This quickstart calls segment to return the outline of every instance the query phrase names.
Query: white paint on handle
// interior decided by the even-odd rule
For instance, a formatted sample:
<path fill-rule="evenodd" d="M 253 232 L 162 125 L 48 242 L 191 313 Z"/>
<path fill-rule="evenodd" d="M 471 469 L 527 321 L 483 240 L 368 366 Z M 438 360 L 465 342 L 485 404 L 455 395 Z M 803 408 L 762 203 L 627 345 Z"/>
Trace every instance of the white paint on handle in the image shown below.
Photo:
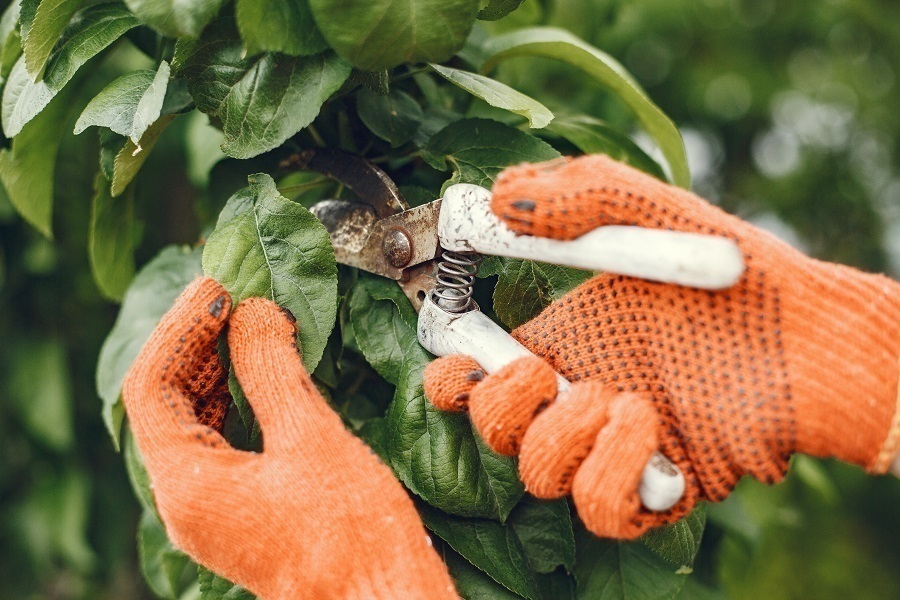
<path fill-rule="evenodd" d="M 490 208 L 491 192 L 479 186 L 468 184 L 458 184 L 448 187 L 443 196 L 438 227 L 440 242 L 445 249 L 457 251 L 474 251 L 486 254 L 535 260 L 589 270 L 602 271 L 662 282 L 707 289 L 724 289 L 737 283 L 744 271 L 742 253 L 733 241 L 723 237 L 628 226 L 606 226 L 597 228 L 573 240 L 565 241 L 516 234 L 494 215 Z"/>
<path fill-rule="evenodd" d="M 519 358 L 534 355 L 477 308 L 463 313 L 450 313 L 437 306 L 430 297 L 426 297 L 419 314 L 417 331 L 420 344 L 435 356 L 462 354 L 470 356 L 488 373 L 494 373 Z M 648 462 L 643 472 L 639 493 L 643 505 L 650 510 L 662 511 L 672 507 L 683 495 L 685 484 L 684 477 L 679 468 L 658 451 Z M 569 382 L 559 374 L 557 401 L 564 401 L 571 387 Z"/>
<path fill-rule="evenodd" d="M 667 510 L 676 504 L 684 494 L 685 486 L 685 480 L 679 468 L 658 451 L 650 459 L 644 469 L 638 491 L 643 505 L 649 510 L 658 511 Z"/>

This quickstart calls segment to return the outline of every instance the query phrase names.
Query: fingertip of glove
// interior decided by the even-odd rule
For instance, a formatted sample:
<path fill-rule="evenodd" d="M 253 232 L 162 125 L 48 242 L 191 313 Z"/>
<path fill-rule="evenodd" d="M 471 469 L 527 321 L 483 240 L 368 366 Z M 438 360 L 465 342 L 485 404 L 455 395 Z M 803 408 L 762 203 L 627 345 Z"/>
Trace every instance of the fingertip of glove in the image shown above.
<path fill-rule="evenodd" d="M 589 530 L 599 536 L 620 539 L 632 539 L 664 521 L 664 515 L 643 509 L 638 491 L 645 465 L 659 446 L 657 427 L 658 417 L 650 399 L 638 394 L 618 394 L 611 400 L 608 411 L 609 421 L 599 432 L 592 448 L 573 478 L 572 496 L 579 515 Z"/>
<path fill-rule="evenodd" d="M 195 279 L 189 284 L 181 294 L 180 300 L 188 304 L 190 312 L 196 312 L 198 318 L 206 319 L 210 317 L 214 320 L 221 322 L 228 318 L 231 307 L 231 299 L 227 290 L 218 282 L 210 277 L 203 276 Z"/>
<path fill-rule="evenodd" d="M 563 497 L 571 491 L 574 476 L 593 447 L 598 434 L 609 421 L 609 408 L 618 393 L 598 381 L 585 381 L 574 384 L 565 399 L 555 402 L 536 417 L 523 438 L 519 466 L 520 475 L 528 491 L 537 497 L 548 499 Z"/>
<path fill-rule="evenodd" d="M 471 391 L 479 383 L 484 379 L 485 375 L 479 364 L 468 356 L 458 355 L 453 355 L 436 359 L 427 365 L 424 372 L 424 389 L 426 397 L 439 410 L 450 412 L 459 412 L 467 410 Z"/>
<path fill-rule="evenodd" d="M 518 454 L 523 437 L 535 418 L 554 402 L 558 391 L 556 374 L 547 363 L 537 357 L 522 357 L 489 377 L 473 391 L 469 407 L 472 419 L 482 438 L 492 450 L 500 454 L 512 456 Z"/>
<path fill-rule="evenodd" d="M 297 330 L 296 319 L 289 310 L 266 298 L 255 297 L 246 299 L 239 303 L 231 318 L 230 336 L 240 337 L 244 336 L 270 339 L 273 337 L 293 340 Z"/>
<path fill-rule="evenodd" d="M 619 210 L 607 210 L 619 204 L 617 196 L 622 188 L 622 194 L 627 197 L 646 184 L 638 170 L 605 155 L 595 154 L 572 158 L 568 157 L 535 164 L 523 164 L 505 169 L 498 177 L 492 189 L 491 208 L 495 215 L 506 223 L 516 233 L 564 240 L 573 239 L 599 226 L 632 220 L 633 215 L 620 214 Z M 606 196 L 612 201 L 604 208 L 599 201 Z"/>

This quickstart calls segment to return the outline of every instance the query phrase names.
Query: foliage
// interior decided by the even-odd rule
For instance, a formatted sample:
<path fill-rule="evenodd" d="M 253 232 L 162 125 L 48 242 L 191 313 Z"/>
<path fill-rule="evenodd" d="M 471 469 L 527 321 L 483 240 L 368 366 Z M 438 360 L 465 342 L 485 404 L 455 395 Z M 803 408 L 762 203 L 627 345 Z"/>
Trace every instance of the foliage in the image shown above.
<path fill-rule="evenodd" d="M 306 208 L 322 197 L 351 197 L 334 182 L 290 166 L 300 150 L 326 146 L 360 154 L 385 168 L 413 205 L 436 198 L 450 182 L 490 185 L 502 167 L 582 152 L 603 152 L 686 187 L 689 157 L 697 189 L 739 212 L 779 226 L 820 256 L 878 269 L 890 266 L 889 227 L 900 227 L 896 157 L 888 142 L 900 133 L 900 120 L 881 107 L 896 103 L 895 73 L 884 56 L 896 56 L 900 40 L 875 13 L 897 8 L 870 0 L 776 8 L 773 3 L 599 0 L 576 2 L 441 0 L 348 2 L 333 0 L 126 0 L 122 2 L 23 0 L 10 3 L 0 20 L 2 148 L 0 156 L 0 393 L 11 401 L 0 404 L 0 537 L 12 544 L 0 551 L 0 597 L 133 597 L 245 599 L 253 595 L 193 563 L 165 538 L 140 457 L 129 435 L 119 397 L 123 375 L 157 321 L 187 282 L 200 273 L 214 275 L 238 299 L 268 295 L 298 317 L 303 360 L 347 424 L 376 450 L 410 491 L 462 595 L 468 599 L 793 597 L 888 597 L 895 586 L 900 523 L 889 519 L 900 492 L 895 482 L 871 480 L 846 467 L 800 458 L 785 484 L 773 491 L 745 483 L 731 500 L 634 542 L 613 544 L 588 535 L 566 501 L 543 503 L 525 494 L 513 460 L 489 452 L 464 416 L 435 411 L 423 396 L 421 371 L 431 358 L 415 341 L 416 314 L 395 283 L 336 265 L 326 232 Z M 591 274 L 529 261 L 488 258 L 475 291 L 482 308 L 507 327 L 516 327 Z M 258 448 L 261 439 L 251 409 L 232 376 L 234 401 L 226 433 L 238 448 Z M 801 28 L 806 45 L 787 42 Z"/>

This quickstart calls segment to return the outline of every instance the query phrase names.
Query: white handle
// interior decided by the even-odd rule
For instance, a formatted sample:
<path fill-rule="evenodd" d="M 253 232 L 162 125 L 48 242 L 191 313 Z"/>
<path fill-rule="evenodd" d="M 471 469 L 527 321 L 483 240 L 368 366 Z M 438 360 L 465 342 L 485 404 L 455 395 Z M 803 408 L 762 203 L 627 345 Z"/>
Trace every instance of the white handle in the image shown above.
<path fill-rule="evenodd" d="M 437 306 L 430 297 L 426 297 L 418 317 L 418 338 L 421 345 L 435 356 L 446 356 L 452 354 L 462 354 L 470 356 L 488 373 L 495 372 L 519 358 L 533 355 L 528 350 L 479 310 L 475 309 L 462 313 L 450 313 Z M 639 495 L 644 506 L 649 510 L 662 511 L 671 508 L 683 495 L 685 484 L 684 477 L 679 468 L 658 452 L 648 462 L 644 469 L 639 489 Z M 558 374 L 558 390 L 557 401 L 564 401 L 570 388 L 570 383 Z"/>
<path fill-rule="evenodd" d="M 535 260 L 595 271 L 603 271 L 657 281 L 707 289 L 723 289 L 736 284 L 745 270 L 742 255 L 734 241 L 721 237 L 629 226 L 606 226 L 595 229 L 574 240 L 564 241 L 532 236 L 517 235 L 493 214 L 490 208 L 491 192 L 476 185 L 457 184 L 447 188 L 442 199 L 438 229 L 441 246 L 453 251 L 474 251 L 486 254 Z"/>

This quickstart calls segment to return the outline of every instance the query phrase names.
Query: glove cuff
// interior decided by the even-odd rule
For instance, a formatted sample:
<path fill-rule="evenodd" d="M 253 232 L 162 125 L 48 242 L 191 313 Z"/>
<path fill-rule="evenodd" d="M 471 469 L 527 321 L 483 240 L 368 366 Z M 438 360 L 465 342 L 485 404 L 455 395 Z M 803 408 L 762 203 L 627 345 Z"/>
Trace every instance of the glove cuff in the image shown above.
<path fill-rule="evenodd" d="M 872 472 L 884 472 L 900 446 L 900 417 L 898 413 L 898 358 L 900 354 L 900 284 L 884 276 L 861 273 L 851 268 L 810 261 L 806 277 L 798 277 L 791 294 L 783 294 L 784 301 L 795 306 L 784 306 L 784 329 L 791 332 L 785 341 L 796 429 L 796 450 L 818 456 L 831 456 L 860 465 Z"/>

